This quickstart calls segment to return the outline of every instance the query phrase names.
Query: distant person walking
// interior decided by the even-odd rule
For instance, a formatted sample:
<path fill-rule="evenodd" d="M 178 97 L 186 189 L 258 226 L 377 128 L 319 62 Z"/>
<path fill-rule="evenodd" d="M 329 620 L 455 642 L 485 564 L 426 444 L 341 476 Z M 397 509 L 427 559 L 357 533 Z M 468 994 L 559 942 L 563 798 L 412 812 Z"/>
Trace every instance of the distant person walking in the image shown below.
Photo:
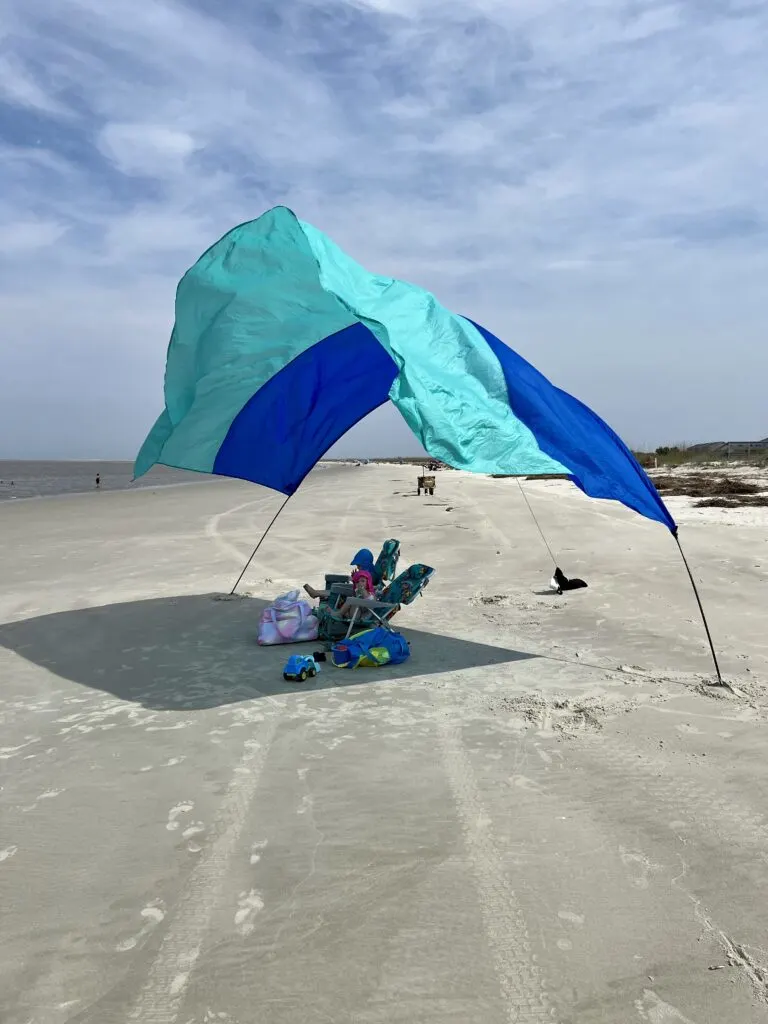
<path fill-rule="evenodd" d="M 100 489 L 101 485 L 101 480 L 100 473 L 96 473 L 95 483 L 96 489 Z"/>

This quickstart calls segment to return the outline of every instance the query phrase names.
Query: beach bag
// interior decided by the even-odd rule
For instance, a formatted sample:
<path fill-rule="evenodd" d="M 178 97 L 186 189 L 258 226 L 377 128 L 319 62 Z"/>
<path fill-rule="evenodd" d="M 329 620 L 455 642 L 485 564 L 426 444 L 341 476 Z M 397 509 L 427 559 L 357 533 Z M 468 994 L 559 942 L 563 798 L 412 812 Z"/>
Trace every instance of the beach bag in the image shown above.
<path fill-rule="evenodd" d="M 331 650 L 331 660 L 335 666 L 341 668 L 378 667 L 388 664 L 400 664 L 410 657 L 410 647 L 407 641 L 402 635 L 380 627 L 363 631 L 346 640 L 336 643 Z"/>
<path fill-rule="evenodd" d="M 296 590 L 280 597 L 262 612 L 258 632 L 258 643 L 263 646 L 310 641 L 316 640 L 318 635 L 318 620 L 307 601 L 298 599 L 300 592 Z"/>

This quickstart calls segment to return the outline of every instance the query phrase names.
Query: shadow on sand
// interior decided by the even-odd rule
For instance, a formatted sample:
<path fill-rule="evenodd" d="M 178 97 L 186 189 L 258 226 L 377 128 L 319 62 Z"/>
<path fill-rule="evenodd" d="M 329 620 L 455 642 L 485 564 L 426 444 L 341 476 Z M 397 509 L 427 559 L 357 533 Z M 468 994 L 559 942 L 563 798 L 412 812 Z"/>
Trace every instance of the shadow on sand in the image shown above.
<path fill-rule="evenodd" d="M 266 602 L 256 599 L 221 600 L 221 595 L 198 595 L 148 600 L 63 612 L 0 625 L 0 645 L 61 677 L 151 709 L 184 711 L 217 707 L 257 698 L 331 687 L 400 680 L 437 673 L 504 664 L 536 656 L 422 631 L 403 629 L 412 645 L 412 657 L 403 665 L 351 672 L 336 670 L 328 662 L 315 680 L 301 686 L 284 683 L 281 669 L 291 652 L 313 653 L 319 643 L 260 649 L 256 642 L 259 617 Z"/>

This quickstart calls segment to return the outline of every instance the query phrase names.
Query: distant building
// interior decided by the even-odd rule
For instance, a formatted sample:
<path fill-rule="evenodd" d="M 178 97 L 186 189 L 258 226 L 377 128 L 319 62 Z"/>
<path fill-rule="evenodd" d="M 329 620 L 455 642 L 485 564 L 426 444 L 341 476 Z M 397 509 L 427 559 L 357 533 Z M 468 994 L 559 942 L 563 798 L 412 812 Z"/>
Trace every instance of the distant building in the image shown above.
<path fill-rule="evenodd" d="M 690 445 L 687 450 L 691 452 L 705 452 L 709 454 L 740 455 L 747 455 L 758 452 L 768 451 L 768 437 L 760 441 L 745 442 L 741 441 L 731 441 L 709 442 Z"/>

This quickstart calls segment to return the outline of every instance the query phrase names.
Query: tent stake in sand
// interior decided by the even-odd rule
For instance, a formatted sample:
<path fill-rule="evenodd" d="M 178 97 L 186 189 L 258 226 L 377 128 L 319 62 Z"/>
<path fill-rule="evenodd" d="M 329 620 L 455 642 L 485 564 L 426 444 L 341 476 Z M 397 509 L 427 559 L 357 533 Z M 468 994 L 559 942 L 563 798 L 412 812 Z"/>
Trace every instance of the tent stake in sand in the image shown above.
<path fill-rule="evenodd" d="M 678 531 L 676 529 L 673 534 L 689 577 L 700 612 L 711 652 L 717 677 L 717 685 L 724 686 L 728 685 L 723 680 L 707 619 L 696 583 L 690 567 L 680 542 Z"/>
<path fill-rule="evenodd" d="M 282 503 L 273 518 L 268 525 L 251 554 L 235 584 L 230 592 L 230 596 L 234 595 L 237 588 L 244 576 L 252 561 L 272 527 L 286 506 L 292 495 L 288 495 Z"/>

